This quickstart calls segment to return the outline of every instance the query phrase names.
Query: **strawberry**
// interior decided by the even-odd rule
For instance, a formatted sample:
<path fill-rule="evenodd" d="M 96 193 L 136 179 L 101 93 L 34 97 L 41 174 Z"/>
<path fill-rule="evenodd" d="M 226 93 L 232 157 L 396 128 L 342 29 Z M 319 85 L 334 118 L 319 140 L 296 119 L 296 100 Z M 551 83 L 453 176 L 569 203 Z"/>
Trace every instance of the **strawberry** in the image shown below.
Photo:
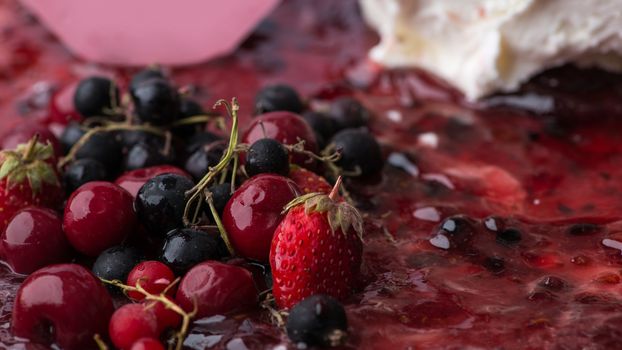
<path fill-rule="evenodd" d="M 362 247 L 361 240 L 363 228 L 362 217 L 354 207 L 343 201 L 336 200 L 337 191 L 342 179 L 338 180 L 330 195 L 313 193 L 299 197 L 286 206 L 288 213 L 276 229 L 270 250 L 270 263 L 273 275 L 273 294 L 279 307 L 288 308 L 309 296 L 316 294 L 326 294 L 341 300 L 347 298 L 352 292 L 354 283 L 358 277 L 362 258 Z"/>
<path fill-rule="evenodd" d="M 18 145 L 15 150 L 5 150 L 0 153 L 0 232 L 4 229 L 10 219 L 19 209 L 32 205 L 57 209 L 62 201 L 62 193 L 57 173 L 54 166 L 55 162 L 54 150 L 50 143 L 44 144 L 38 142 L 38 136 L 34 136 L 27 144 Z"/>
<path fill-rule="evenodd" d="M 331 187 L 325 178 L 321 176 L 316 174 L 311 171 L 304 168 L 293 165 L 290 169 L 289 177 L 296 183 L 303 192 L 303 194 L 314 193 L 323 193 L 327 194 L 331 192 Z"/>

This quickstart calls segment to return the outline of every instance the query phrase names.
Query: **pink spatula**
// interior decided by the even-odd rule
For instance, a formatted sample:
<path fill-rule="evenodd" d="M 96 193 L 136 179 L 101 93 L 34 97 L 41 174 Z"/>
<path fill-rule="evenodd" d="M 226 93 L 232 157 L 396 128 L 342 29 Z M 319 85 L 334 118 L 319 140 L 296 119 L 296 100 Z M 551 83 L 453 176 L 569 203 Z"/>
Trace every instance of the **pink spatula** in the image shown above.
<path fill-rule="evenodd" d="M 170 65 L 181 65 L 197 63 L 229 52 L 235 48 L 257 24 L 264 17 L 272 10 L 279 0 L 107 0 L 92 1 L 78 0 L 21 0 L 74 54 L 86 60 L 108 64 L 137 66 L 158 63 Z"/>

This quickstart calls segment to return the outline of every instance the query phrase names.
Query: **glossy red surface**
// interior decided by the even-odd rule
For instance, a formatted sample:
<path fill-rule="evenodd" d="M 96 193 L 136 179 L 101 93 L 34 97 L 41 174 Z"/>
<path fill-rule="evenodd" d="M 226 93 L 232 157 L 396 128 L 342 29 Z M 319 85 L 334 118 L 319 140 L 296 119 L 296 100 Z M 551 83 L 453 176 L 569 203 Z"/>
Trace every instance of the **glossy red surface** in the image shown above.
<path fill-rule="evenodd" d="M 2 250 L 4 258 L 15 272 L 23 274 L 29 274 L 40 268 L 50 265 L 69 261 L 71 257 L 71 248 L 62 230 L 62 222 L 56 213 L 48 209 L 30 207 L 19 211 L 11 220 L 2 234 L 1 239 Z"/>
<path fill-rule="evenodd" d="M 80 350 L 96 348 L 92 337 L 94 333 L 105 334 L 108 324 L 108 320 L 113 311 L 112 301 L 106 290 L 98 279 L 82 266 L 71 264 L 62 264 L 49 266 L 39 270 L 28 277 L 21 286 L 15 298 L 15 303 L 13 309 L 13 318 L 12 331 L 15 335 L 32 339 L 42 344 L 49 344 L 56 343 L 66 350 Z"/>
<path fill-rule="evenodd" d="M 622 263 L 622 162 L 619 130 L 622 126 L 622 76 L 565 67 L 541 74 L 515 94 L 490 97 L 476 104 L 465 103 L 459 94 L 440 81 L 420 71 L 379 71 L 365 63 L 364 56 L 377 39 L 363 24 L 353 0 L 288 0 L 283 3 L 234 54 L 208 63 L 171 71 L 178 83 L 197 86 L 198 96 L 207 108 L 219 98 L 239 97 L 243 127 L 249 124 L 255 91 L 264 83 L 289 82 L 321 108 L 324 99 L 353 94 L 374 112 L 370 126 L 385 148 L 388 159 L 381 183 L 353 188 L 367 217 L 364 266 L 367 282 L 346 305 L 351 331 L 346 349 L 408 348 L 435 349 L 478 348 L 539 349 L 609 349 L 619 347 L 622 305 L 620 274 Z M 74 59 L 10 0 L 0 0 L 0 17 L 4 19 L 0 33 L 0 127 L 24 117 L 38 118 L 47 113 L 46 97 L 52 86 L 63 91 L 79 77 L 98 71 L 125 79 L 127 70 L 94 66 Z M 282 331 L 268 323 L 264 314 L 255 312 L 226 317 L 213 317 L 195 324 L 185 344 L 190 349 L 241 347 L 259 349 L 288 343 Z M 443 218 L 460 213 L 476 218 L 474 242 L 478 256 L 466 256 L 432 246 L 429 241 Z M 492 215 L 522 231 L 523 240 L 515 246 L 500 245 L 481 219 Z M 10 320 L 10 308 L 20 279 L 1 269 L 2 322 Z M 570 235 L 575 223 L 599 224 L 592 235 Z M 561 279 L 566 287 L 552 291 L 538 286 L 548 275 Z M 0 331 L 2 342 L 19 350 L 26 347 L 8 332 Z M 501 265 L 490 258 L 504 259 Z"/>
<path fill-rule="evenodd" d="M 290 179 L 275 174 L 259 174 L 247 181 L 235 191 L 225 207 L 222 217 L 222 223 L 228 234 L 235 251 L 239 256 L 267 263 L 271 243 L 274 232 L 283 217 L 282 208 L 288 203 L 302 193 L 296 184 Z"/>
<path fill-rule="evenodd" d="M 150 179 L 158 175 L 170 173 L 181 175 L 191 178 L 185 171 L 177 167 L 168 165 L 160 165 L 162 166 L 157 166 L 129 171 L 123 174 L 115 180 L 115 184 L 123 188 L 130 193 L 132 197 L 136 197 L 136 195 L 142 186 Z"/>
<path fill-rule="evenodd" d="M 128 349 L 138 340 L 145 337 L 156 338 L 159 336 L 158 331 L 158 325 L 155 313 L 150 309 L 141 304 L 127 304 L 122 306 L 115 311 L 110 319 L 109 330 L 110 339 L 118 349 Z"/>
<path fill-rule="evenodd" d="M 159 294 L 165 290 L 175 279 L 175 276 L 172 270 L 166 265 L 158 261 L 144 261 L 135 266 L 129 273 L 126 284 L 130 286 L 136 286 L 139 281 L 141 286 L 148 292 L 152 294 Z M 144 294 L 137 292 L 128 292 L 129 297 L 135 300 L 144 300 Z M 167 295 L 172 296 L 175 294 L 175 287 L 169 289 Z"/>
<path fill-rule="evenodd" d="M 251 273 L 244 268 L 215 261 L 208 261 L 197 265 L 190 270 L 181 281 L 176 296 L 177 303 L 188 312 L 193 311 L 196 299 L 197 306 L 197 318 L 226 314 L 236 311 L 244 310 L 255 307 L 258 296 L 258 292 L 253 281 Z"/>
<path fill-rule="evenodd" d="M 67 201 L 63 219 L 63 228 L 70 243 L 78 251 L 89 256 L 96 256 L 104 250 L 121 243 L 131 234 L 135 232 L 137 226 L 137 222 L 133 207 L 133 198 L 126 190 L 110 182 L 94 181 L 83 185 L 73 192 Z"/>
<path fill-rule="evenodd" d="M 159 340 L 152 338 L 142 338 L 133 344 L 130 350 L 164 350 L 164 348 L 161 344 Z"/>

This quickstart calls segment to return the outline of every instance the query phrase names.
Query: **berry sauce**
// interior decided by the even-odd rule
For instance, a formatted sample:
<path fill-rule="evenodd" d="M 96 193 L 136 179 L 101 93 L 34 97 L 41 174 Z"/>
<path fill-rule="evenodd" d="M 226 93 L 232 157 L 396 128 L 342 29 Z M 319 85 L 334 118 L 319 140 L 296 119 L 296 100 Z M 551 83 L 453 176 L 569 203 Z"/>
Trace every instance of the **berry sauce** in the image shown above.
<path fill-rule="evenodd" d="M 233 54 L 201 65 L 171 70 L 176 82 L 196 86 L 198 99 L 206 108 L 220 98 L 239 97 L 243 129 L 253 113 L 254 95 L 265 84 L 288 83 L 315 104 L 344 95 L 353 95 L 373 112 L 369 126 L 382 145 L 387 160 L 380 182 L 350 185 L 366 218 L 366 229 L 362 287 L 345 306 L 351 334 L 345 349 L 406 349 L 413 348 L 602 349 L 618 347 L 622 316 L 622 144 L 619 140 L 622 123 L 622 76 L 597 71 L 563 67 L 538 75 L 515 94 L 491 96 L 478 103 L 468 103 L 446 84 L 420 71 L 380 71 L 365 60 L 366 53 L 379 39 L 364 25 L 354 0 L 284 1 Z M 67 109 L 71 88 L 79 78 L 97 72 L 127 82 L 130 70 L 99 66 L 76 60 L 12 0 L 0 0 L 0 128 L 5 128 L 22 118 L 38 118 Z M 270 324 L 266 312 L 257 311 L 224 317 L 216 316 L 196 321 L 186 341 L 186 349 L 293 349 L 282 330 Z M 9 331 L 10 309 L 21 278 L 0 267 L 0 343 L 12 349 L 26 349 Z M 444 218 L 457 215 L 466 217 L 465 225 L 448 224 L 451 234 L 439 231 Z M 54 101 L 51 113 L 46 105 L 50 98 Z"/>

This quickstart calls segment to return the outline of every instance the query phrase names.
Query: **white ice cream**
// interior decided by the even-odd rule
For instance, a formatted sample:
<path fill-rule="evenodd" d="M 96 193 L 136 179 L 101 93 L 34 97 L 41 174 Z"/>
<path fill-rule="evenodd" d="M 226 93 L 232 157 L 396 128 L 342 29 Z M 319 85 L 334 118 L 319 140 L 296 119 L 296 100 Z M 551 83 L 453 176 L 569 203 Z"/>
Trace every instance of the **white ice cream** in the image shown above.
<path fill-rule="evenodd" d="M 369 52 L 372 59 L 388 67 L 421 67 L 443 78 L 463 91 L 467 98 L 473 100 L 496 91 L 511 91 L 535 74 L 548 68 L 571 62 L 581 65 L 597 65 L 610 70 L 622 70 L 622 0 L 359 0 L 367 22 L 378 31 L 382 41 Z"/>

